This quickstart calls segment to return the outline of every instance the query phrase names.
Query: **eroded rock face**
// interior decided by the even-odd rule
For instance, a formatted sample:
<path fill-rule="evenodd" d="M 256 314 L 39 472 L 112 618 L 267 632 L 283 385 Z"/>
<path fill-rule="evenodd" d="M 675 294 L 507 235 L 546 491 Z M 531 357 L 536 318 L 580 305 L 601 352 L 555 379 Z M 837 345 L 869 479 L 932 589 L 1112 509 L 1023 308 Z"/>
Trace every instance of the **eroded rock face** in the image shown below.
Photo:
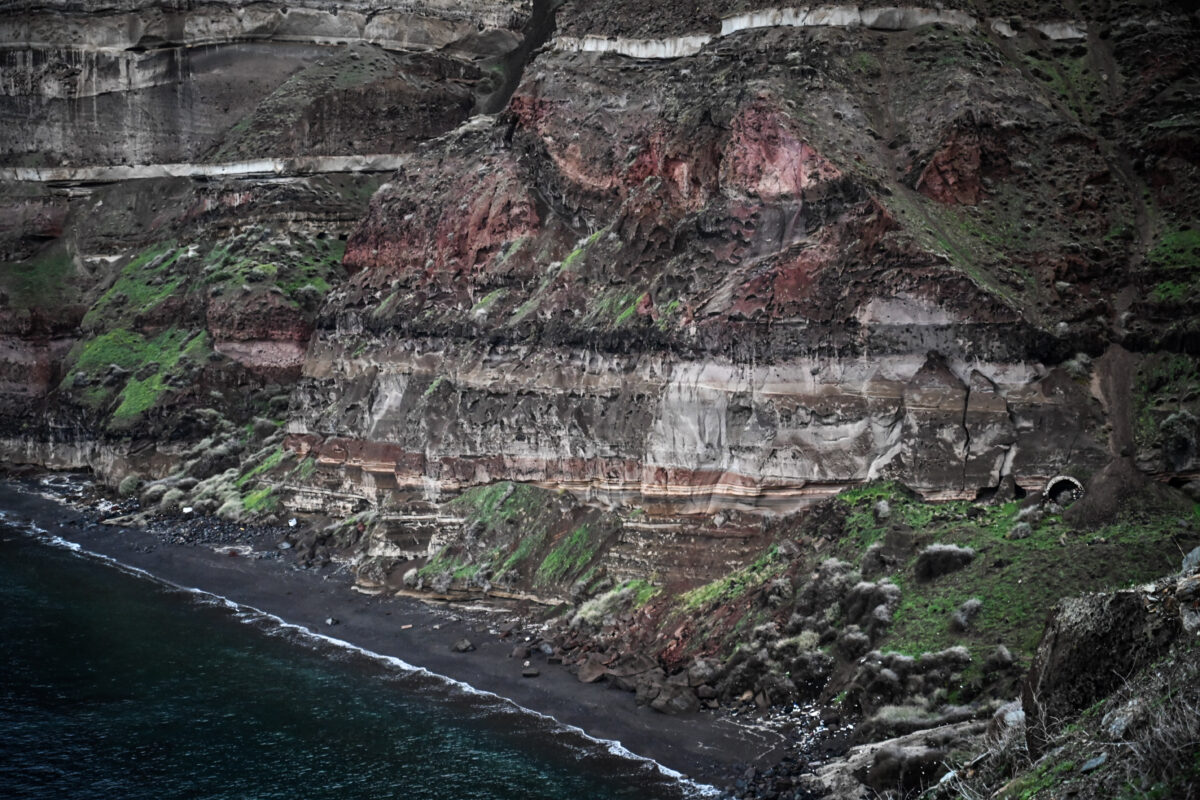
<path fill-rule="evenodd" d="M 288 429 L 326 465 L 364 470 L 400 487 L 436 492 L 507 478 L 560 486 L 597 499 L 659 503 L 677 500 L 699 511 L 730 504 L 783 509 L 851 483 L 898 475 L 931 495 L 973 497 L 978 488 L 996 484 L 1023 448 L 1051 451 L 1030 418 L 1026 436 L 1012 430 L 1030 411 L 1012 408 L 1001 399 L 988 414 L 977 405 L 966 428 L 967 387 L 944 362 L 932 386 L 926 363 L 901 355 L 869 363 L 800 358 L 765 367 L 648 356 L 605 356 L 575 349 L 533 350 L 509 346 L 467 348 L 442 340 L 443 350 L 381 344 L 356 355 L 330 335 L 310 348 L 296 419 Z M 1034 464 L 1016 479 L 1034 486 L 1054 463 Z M 1063 414 L 1094 414 L 1085 396 Z M 1082 450 L 1074 455 L 1100 460 L 1104 453 L 1093 443 L 1090 457 Z M 1011 374 L 1003 365 L 978 365 L 1006 377 Z M 1021 389 L 1041 383 L 1036 374 L 1026 375 Z"/>
<path fill-rule="evenodd" d="M 81 4 L 44 4 L 35 9 L 0 9 L 0 107 L 10 122 L 0 139 L 0 160 L 9 165 L 155 163 L 319 153 L 329 155 L 397 152 L 457 125 L 503 81 L 480 64 L 502 70 L 504 57 L 520 47 L 531 10 L 530 3 L 478 2 L 448 6 L 426 4 L 399 9 L 368 3 L 332 6 L 322 3 L 197 4 L 173 9 L 145 2 L 94 11 Z"/>
<path fill-rule="evenodd" d="M 1040 289 L 1017 295 L 998 258 L 1079 261 L 1074 245 L 1047 230 L 1036 256 L 1019 243 L 948 241 L 949 258 L 918 229 L 921 214 L 959 214 L 963 204 L 1000 214 L 990 194 L 1035 191 L 1017 157 L 1037 147 L 1032 132 L 1065 131 L 1066 119 L 1026 97 L 1039 92 L 1009 67 L 983 36 L 901 29 L 893 35 L 788 26 L 746 32 L 685 59 L 658 63 L 551 51 L 538 58 L 500 121 L 478 119 L 422 151 L 379 194 L 346 251 L 352 280 L 327 304 L 291 429 L 328 464 L 358 465 L 351 451 L 383 447 L 389 455 L 373 467 L 403 486 L 435 492 L 505 476 L 568 487 L 595 497 L 681 498 L 700 511 L 725 502 L 776 507 L 875 477 L 897 477 L 933 497 L 970 497 L 1011 477 L 1027 491 L 1059 471 L 1096 469 L 1109 458 L 1100 393 L 1053 366 L 1075 347 L 1103 347 L 1089 304 L 1073 294 L 1047 303 Z M 931 54 L 950 47 L 968 58 L 993 57 L 996 91 L 984 100 L 966 90 L 957 109 L 926 93 L 890 99 L 889 118 L 905 132 L 885 149 L 871 139 L 882 99 L 835 53 L 871 51 L 856 61 L 870 78 L 885 58 L 892 69 L 929 69 Z M 729 71 L 751 60 L 760 76 L 751 96 L 730 92 Z M 933 68 L 934 80 L 957 93 L 959 76 Z M 1119 188 L 1100 217 L 1133 199 Z M 1068 172 L 1097 158 L 1085 146 Z M 1035 280 L 1048 288 L 1064 273 L 1051 270 Z M 1021 121 L 998 125 L 999 112 Z"/>
<path fill-rule="evenodd" d="M 1080 11 L 1074 20 L 1032 3 L 790 8 L 719 0 L 683 7 L 623 0 L 559 7 L 551 39 L 553 3 L 407 4 L 198 5 L 177 11 L 144 4 L 63 3 L 0 11 L 0 38 L 7 37 L 0 104 L 16 122 L 0 139 L 4 167 L 188 161 L 175 169 L 145 163 L 128 172 L 8 172 L 3 193 L 0 374 L 8 452 L 56 464 L 108 441 L 128 446 L 199 435 L 209 414 L 286 423 L 289 446 L 313 468 L 285 487 L 293 509 L 338 514 L 427 503 L 468 487 L 510 479 L 569 490 L 585 503 L 643 505 L 652 519 L 627 526 L 611 552 L 611 574 L 634 579 L 667 567 L 686 584 L 713 577 L 762 544 L 753 522 L 686 519 L 692 513 L 786 511 L 863 481 L 893 477 L 934 499 L 1039 490 L 1052 475 L 1092 472 L 1120 457 L 1166 480 L 1197 465 L 1195 208 L 1200 207 L 1194 122 L 1195 25 L 1168 3 Z M 379 562 L 430 551 L 433 524 L 370 540 Z M 886 603 L 837 646 L 857 654 L 886 623 Z"/>
<path fill-rule="evenodd" d="M 0 175 L 4 222 L 0 224 L 0 386 L 4 399 L 0 420 L 10 457 L 60 466 L 112 466 L 130 452 L 170 451 L 174 441 L 207 434 L 216 418 L 283 417 L 288 386 L 298 376 L 323 296 L 342 279 L 343 243 L 385 170 L 394 169 L 414 145 L 460 125 L 477 107 L 505 99 L 533 41 L 525 32 L 541 34 L 546 12 L 526 3 L 477 3 L 386 8 L 371 4 L 203 4 L 178 8 L 136 2 L 98 8 L 86 2 L 0 7 L 0 111 L 11 122 L 0 136 Z M 148 451 L 129 436 L 159 442 Z"/>

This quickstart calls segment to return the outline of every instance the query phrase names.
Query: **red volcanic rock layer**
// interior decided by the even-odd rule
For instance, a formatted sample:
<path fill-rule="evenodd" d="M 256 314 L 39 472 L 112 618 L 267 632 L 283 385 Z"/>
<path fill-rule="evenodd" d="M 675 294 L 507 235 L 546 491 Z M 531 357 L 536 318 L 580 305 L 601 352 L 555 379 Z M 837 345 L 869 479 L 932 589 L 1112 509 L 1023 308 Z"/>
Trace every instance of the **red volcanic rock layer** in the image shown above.
<path fill-rule="evenodd" d="M 842 172 L 805 141 L 796 121 L 765 100 L 758 100 L 744 107 L 733 119 L 729 141 L 724 150 L 721 162 L 722 184 L 727 192 L 742 192 L 764 201 L 785 197 L 802 197 L 806 191 L 820 184 L 842 177 Z"/>
<path fill-rule="evenodd" d="M 307 343 L 313 329 L 311 321 L 307 320 L 300 309 L 280 295 L 266 290 L 236 294 L 232 293 L 209 299 L 206 311 L 206 319 L 208 330 L 216 341 L 270 340 L 274 341 Z"/>
<path fill-rule="evenodd" d="M 367 221 L 349 238 L 344 264 L 349 273 L 376 269 L 389 276 L 432 276 L 439 273 L 476 274 L 503 244 L 538 231 L 539 218 L 532 195 L 511 157 L 483 155 L 466 173 L 439 176 L 427 195 L 385 191 L 372 205 Z M 396 180 L 403 183 L 409 174 L 403 170 Z M 412 177 L 421 180 L 415 172 Z"/>
<path fill-rule="evenodd" d="M 923 194 L 942 203 L 976 205 L 984 196 L 983 178 L 1002 174 L 1007 168 L 1003 147 L 993 133 L 975 128 L 962 128 L 954 131 L 929 161 L 917 180 L 916 187 Z"/>

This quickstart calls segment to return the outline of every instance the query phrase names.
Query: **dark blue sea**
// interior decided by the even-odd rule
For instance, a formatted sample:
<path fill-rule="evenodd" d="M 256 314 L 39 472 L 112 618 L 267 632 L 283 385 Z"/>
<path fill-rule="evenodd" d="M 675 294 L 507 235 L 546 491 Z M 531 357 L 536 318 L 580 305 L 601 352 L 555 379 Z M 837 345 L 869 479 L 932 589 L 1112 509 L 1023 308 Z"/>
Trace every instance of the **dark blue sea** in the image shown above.
<path fill-rule="evenodd" d="M 610 747 L 489 695 L 304 634 L 271 618 L 203 594 L 174 588 L 37 537 L 36 525 L 0 515 L 0 798 L 208 798 L 393 798 L 441 800 L 468 798 L 676 798 L 700 796 L 702 790 L 666 774 L 652 763 L 614 753 Z"/>

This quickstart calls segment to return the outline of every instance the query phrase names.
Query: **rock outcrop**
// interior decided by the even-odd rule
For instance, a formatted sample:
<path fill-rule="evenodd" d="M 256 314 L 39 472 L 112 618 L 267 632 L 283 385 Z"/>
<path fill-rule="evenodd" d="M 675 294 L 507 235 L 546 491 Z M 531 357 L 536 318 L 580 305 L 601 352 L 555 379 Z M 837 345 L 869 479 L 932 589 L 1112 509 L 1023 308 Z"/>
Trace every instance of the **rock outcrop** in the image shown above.
<path fill-rule="evenodd" d="M 1125 591 L 1066 599 L 1053 610 L 1023 690 L 1022 701 L 1029 726 L 1029 750 L 1035 756 L 1044 753 L 1049 736 L 1068 719 L 1124 686 L 1130 676 L 1160 659 L 1183 638 L 1200 631 L 1200 575 L 1194 573 Z"/>

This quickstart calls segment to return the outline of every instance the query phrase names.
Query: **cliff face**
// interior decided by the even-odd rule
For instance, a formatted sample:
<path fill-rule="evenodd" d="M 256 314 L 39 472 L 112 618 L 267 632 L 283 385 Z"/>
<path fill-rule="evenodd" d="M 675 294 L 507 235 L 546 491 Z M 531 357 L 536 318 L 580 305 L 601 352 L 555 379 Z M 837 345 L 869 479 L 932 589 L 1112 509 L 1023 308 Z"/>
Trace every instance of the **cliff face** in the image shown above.
<path fill-rule="evenodd" d="M 608 8 L 490 3 L 403 7 L 292 5 L 91 8 L 70 2 L 4 15 L 7 188 L 5 346 L 11 447 L 35 456 L 44 441 L 124 439 L 180 426 L 193 407 L 286 420 L 292 447 L 315 457 L 325 488 L 384 501 L 390 492 L 426 498 L 505 478 L 570 489 L 583 499 L 649 505 L 671 513 L 735 508 L 785 511 L 866 480 L 898 478 L 931 498 L 973 498 L 1011 482 L 1028 492 L 1063 471 L 1086 475 L 1127 449 L 1149 473 L 1188 476 L 1197 462 L 1194 383 L 1196 132 L 1191 113 L 1195 18 L 1169 4 L 1082 10 L 1067 19 L 1037 5 L 786 9 L 713 3 L 688 16 L 627 3 Z M 1092 361 L 1117 343 L 1140 354 L 1117 380 L 1138 382 L 1133 403 L 1116 405 Z M 365 206 L 379 179 L 354 175 L 400 167 Z"/>
<path fill-rule="evenodd" d="M 518 46 L 530 9 L 527 3 L 379 4 L 206 3 L 181 5 L 133 2 L 95 8 L 86 3 L 45 3 L 32 10 L 14 3 L 0 21 L 0 42 L 5 43 L 0 104 L 8 124 L 0 142 L 0 153 L 8 163 L 22 165 L 156 163 L 253 156 L 395 152 L 463 121 L 476 101 L 499 87 L 487 70 Z"/>
<path fill-rule="evenodd" d="M 931 497 L 974 497 L 1010 478 L 1032 490 L 1059 472 L 1091 472 L 1111 456 L 1110 428 L 1127 428 L 1089 381 L 1089 361 L 1117 342 L 1139 348 L 1190 347 L 1190 293 L 1172 289 L 1196 267 L 1193 254 L 1165 268 L 1165 251 L 1190 238 L 1195 171 L 1191 125 L 1176 125 L 1191 65 L 1191 19 L 1159 8 L 1137 17 L 1050 18 L 1029 6 L 1002 20 L 972 9 L 745 13 L 711 26 L 660 14 L 603 14 L 567 4 L 557 14 L 559 34 L 531 65 L 504 115 L 467 126 L 422 149 L 376 196 L 346 251 L 351 280 L 324 306 L 290 426 L 300 445 L 348 477 L 436 492 L 507 477 L 642 503 L 679 497 L 694 511 L 727 505 L 784 508 L 872 478 L 898 477 Z M 1151 43 L 1164 57 L 1151 66 L 1139 54 Z"/>
<path fill-rule="evenodd" d="M 19 4 L 0 10 L 0 112 L 8 122 L 0 136 L 0 196 L 5 220 L 0 231 L 0 349 L 3 434 L 12 457 L 63 466 L 93 464 L 116 479 L 130 469 L 169 470 L 179 446 L 211 432 L 214 419 L 280 418 L 287 408 L 287 390 L 299 371 L 322 297 L 343 279 L 343 246 L 385 171 L 395 168 L 415 144 L 454 128 L 504 88 L 510 61 L 530 46 L 523 34 L 535 17 L 525 4 L 458 4 L 414 8 L 269 4 L 192 5 L 51 3 L 31 9 Z M 125 461 L 130 451 L 142 452 L 149 467 Z"/>
<path fill-rule="evenodd" d="M 303 561 L 349 560 L 361 589 L 462 597 L 485 593 L 575 603 L 553 634 L 557 655 L 586 679 L 608 678 L 660 710 L 843 696 L 870 738 L 987 713 L 983 697 L 1014 691 L 1044 615 L 1060 595 L 1158 575 L 1182 545 L 1195 546 L 1194 505 L 1175 490 L 1200 491 L 1200 148 L 1195 4 L 1158 1 L 1058 5 L 1033 2 L 781 7 L 743 0 L 534 2 L 0 4 L 0 423 L 0 459 L 58 467 L 90 467 L 156 514 L 186 506 L 227 517 L 310 514 L 289 541 Z"/>
<path fill-rule="evenodd" d="M 932 499 L 973 498 L 1010 484 L 1029 492 L 1064 471 L 1086 476 L 1125 451 L 1147 472 L 1186 481 L 1196 466 L 1196 127 L 1192 118 L 1195 16 L 1169 3 L 1082 9 L 1067 17 L 1038 5 L 792 9 L 716 3 L 676 16 L 631 2 L 599 9 L 571 4 L 235 5 L 93 7 L 65 2 L 4 13 L 4 195 L 5 424 L 12 450 L 45 460 L 48 442 L 120 442 L 180 433 L 204 406 L 236 420 L 257 414 L 287 423 L 292 448 L 313 456 L 322 476 L 312 490 L 427 499 L 504 478 L 569 489 L 583 500 L 647 505 L 674 514 L 733 508 L 785 511 L 866 480 L 898 478 Z M 1112 381 L 1137 384 L 1130 403 L 1114 400 Z M 1092 362 L 1119 344 L 1135 357 Z M 381 172 L 398 168 L 366 205 Z"/>

